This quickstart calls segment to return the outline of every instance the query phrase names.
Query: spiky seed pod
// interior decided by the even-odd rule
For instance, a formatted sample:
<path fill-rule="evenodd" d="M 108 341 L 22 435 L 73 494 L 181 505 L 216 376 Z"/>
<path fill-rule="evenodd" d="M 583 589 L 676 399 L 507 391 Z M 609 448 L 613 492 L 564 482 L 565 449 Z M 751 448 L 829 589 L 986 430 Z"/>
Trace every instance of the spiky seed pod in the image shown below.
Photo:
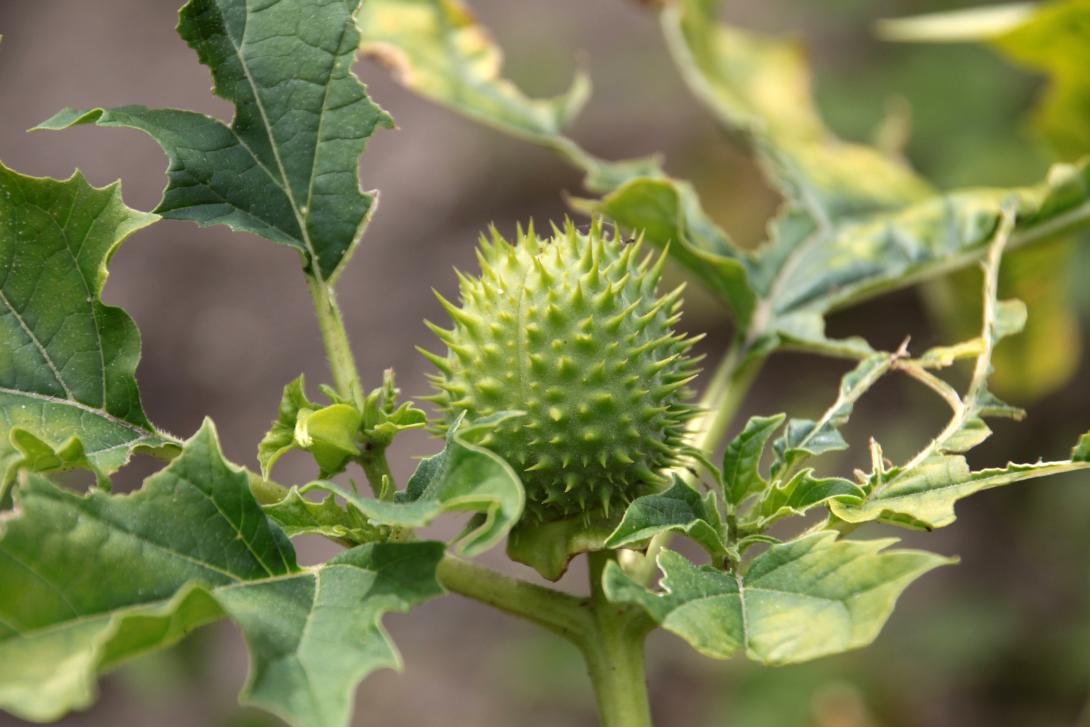
<path fill-rule="evenodd" d="M 661 470 L 678 462 L 684 427 L 696 410 L 685 403 L 688 383 L 696 376 L 693 359 L 686 356 L 694 340 L 672 331 L 680 316 L 681 287 L 659 297 L 656 291 L 666 256 L 640 258 L 641 241 L 626 243 L 596 222 L 586 234 L 577 230 L 569 220 L 564 231 L 554 227 L 552 239 L 540 240 L 530 226 L 512 246 L 493 229 L 491 240 L 482 236 L 478 252 L 481 274 L 477 279 L 459 273 L 461 307 L 438 296 L 454 323 L 451 330 L 427 323 L 449 349 L 445 357 L 421 350 L 440 372 L 432 378 L 438 392 L 430 398 L 451 422 L 462 410 L 472 419 L 511 409 L 526 413 L 502 422 L 480 442 L 506 459 L 518 470 L 527 492 L 527 516 L 543 520 L 610 513 L 664 481 Z"/>

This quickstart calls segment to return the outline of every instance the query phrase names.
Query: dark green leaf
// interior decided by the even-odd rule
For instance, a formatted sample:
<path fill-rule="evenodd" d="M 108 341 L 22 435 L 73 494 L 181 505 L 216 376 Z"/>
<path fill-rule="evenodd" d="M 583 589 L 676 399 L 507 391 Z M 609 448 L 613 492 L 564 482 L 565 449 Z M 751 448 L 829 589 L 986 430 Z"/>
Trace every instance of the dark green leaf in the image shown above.
<path fill-rule="evenodd" d="M 610 563 L 604 575 L 604 587 L 611 601 L 639 605 L 660 625 L 686 640 L 701 653 L 714 658 L 727 658 L 742 649 L 748 658 L 770 665 L 800 662 L 865 646 L 875 639 L 888 618 L 899 595 L 918 576 L 951 560 L 927 552 L 907 550 L 884 551 L 894 540 L 862 541 L 836 541 L 836 534 L 824 532 L 773 546 L 757 557 L 742 575 L 694 565 L 678 553 L 663 550 L 658 561 L 663 574 L 661 594 L 649 590 L 630 578 L 614 563 Z"/>
<path fill-rule="evenodd" d="M 25 177 L 0 165 L 0 442 L 23 451 L 23 458 L 8 457 L 7 480 L 13 475 L 15 465 L 53 469 L 86 464 L 105 474 L 123 466 L 134 449 L 171 446 L 173 439 L 156 431 L 145 416 L 134 376 L 140 349 L 139 333 L 126 312 L 101 303 L 107 262 L 125 238 L 158 218 L 129 209 L 122 203 L 119 184 L 96 190 L 78 174 L 66 181 Z M 59 457 L 49 458 L 45 450 L 51 450 Z"/>
<path fill-rule="evenodd" d="M 355 544 L 371 542 L 380 539 L 379 529 L 369 523 L 366 517 L 351 505 L 340 507 L 334 494 L 328 494 L 321 501 L 315 502 L 304 498 L 299 488 L 293 486 L 282 499 L 262 507 L 264 512 L 276 522 L 289 537 L 307 534 L 315 534 Z"/>
<path fill-rule="evenodd" d="M 714 493 L 709 493 L 705 499 L 694 489 L 675 477 L 674 483 L 669 489 L 661 493 L 643 496 L 635 499 L 626 510 L 621 523 L 610 535 L 604 544 L 610 548 L 629 547 L 643 543 L 661 532 L 681 532 L 698 544 L 714 557 L 722 558 L 726 554 L 723 526 Z"/>
<path fill-rule="evenodd" d="M 225 224 L 297 248 L 315 276 L 332 281 L 343 267 L 373 209 L 375 196 L 360 190 L 357 167 L 359 157 L 376 126 L 392 126 L 392 119 L 370 100 L 352 70 L 359 39 L 353 17 L 357 3 L 349 0 L 283 0 L 257 7 L 244 0 L 191 0 L 181 11 L 178 32 L 211 71 L 217 94 L 234 104 L 237 114 L 229 127 L 218 120 L 193 112 L 128 106 L 113 109 L 63 110 L 37 128 L 60 129 L 81 123 L 136 128 L 154 137 L 170 157 L 169 182 L 156 212 L 166 217 L 191 220 L 203 225 Z"/>

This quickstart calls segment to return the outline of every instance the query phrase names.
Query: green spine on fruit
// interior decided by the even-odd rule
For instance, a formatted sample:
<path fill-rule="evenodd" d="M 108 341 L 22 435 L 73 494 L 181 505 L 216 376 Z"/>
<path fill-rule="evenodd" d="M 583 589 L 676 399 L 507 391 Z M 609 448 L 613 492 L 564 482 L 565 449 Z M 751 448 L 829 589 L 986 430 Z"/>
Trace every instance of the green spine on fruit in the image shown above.
<path fill-rule="evenodd" d="M 420 350 L 440 371 L 430 377 L 438 392 L 429 398 L 442 411 L 444 423 L 452 422 L 463 410 L 473 420 L 502 411 L 524 412 L 497 425 L 479 442 L 507 460 L 518 471 L 527 492 L 527 516 L 541 520 L 611 513 L 666 482 L 662 470 L 679 464 L 683 451 L 683 433 L 696 408 L 685 403 L 690 394 L 686 386 L 696 375 L 695 360 L 687 355 L 695 340 L 672 330 L 680 317 L 682 285 L 661 297 L 656 293 L 666 255 L 640 257 L 641 241 L 625 241 L 596 221 L 585 234 L 569 223 L 547 240 L 539 239 L 531 228 L 519 231 L 514 245 L 494 231 L 479 243 L 480 278 L 459 274 L 461 306 L 436 295 L 453 320 L 452 330 L 426 323 L 447 346 L 446 356 Z"/>

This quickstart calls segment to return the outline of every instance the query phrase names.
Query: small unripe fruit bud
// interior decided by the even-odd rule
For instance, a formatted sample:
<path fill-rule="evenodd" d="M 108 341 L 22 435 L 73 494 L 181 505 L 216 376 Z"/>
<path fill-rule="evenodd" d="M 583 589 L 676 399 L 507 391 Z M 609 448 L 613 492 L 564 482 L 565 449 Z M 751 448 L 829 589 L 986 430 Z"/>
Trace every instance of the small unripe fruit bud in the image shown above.
<path fill-rule="evenodd" d="M 431 397 L 448 423 L 464 410 L 472 420 L 503 411 L 525 412 L 500 423 L 480 441 L 514 466 L 527 490 L 527 516 L 541 520 L 608 514 L 665 482 L 661 471 L 679 462 L 684 426 L 696 410 L 685 403 L 688 382 L 696 375 L 692 359 L 686 357 L 693 341 L 671 329 L 679 316 L 681 288 L 660 297 L 656 290 L 665 258 L 639 258 L 640 242 L 624 242 L 595 223 L 586 234 L 569 224 L 544 241 L 531 230 L 520 232 L 514 246 L 493 231 L 492 239 L 482 238 L 479 249 L 481 277 L 460 276 L 460 307 L 440 297 L 453 322 L 452 330 L 429 325 L 447 346 L 446 356 L 423 352 L 440 370 L 432 379 L 439 393 Z"/>

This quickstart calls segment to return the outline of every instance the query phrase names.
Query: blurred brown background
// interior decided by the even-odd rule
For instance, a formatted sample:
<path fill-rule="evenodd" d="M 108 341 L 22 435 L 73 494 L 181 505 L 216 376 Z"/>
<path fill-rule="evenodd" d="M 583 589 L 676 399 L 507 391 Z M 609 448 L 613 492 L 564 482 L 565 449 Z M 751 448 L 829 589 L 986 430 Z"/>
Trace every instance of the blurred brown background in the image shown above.
<path fill-rule="evenodd" d="M 1090 725 L 1090 479 L 1073 477 L 991 492 L 962 504 L 956 526 L 909 542 L 963 558 L 911 587 L 873 649 L 779 670 L 706 661 L 669 635 L 657 634 L 649 645 L 653 704 L 660 725 L 706 727 L 985 725 Z M 471 270 L 474 238 L 490 221 L 509 232 L 517 220 L 553 221 L 565 213 L 562 191 L 579 191 L 579 176 L 547 153 L 482 128 L 411 96 L 370 63 L 357 67 L 375 99 L 393 113 L 401 129 L 377 132 L 362 162 L 363 184 L 381 189 L 380 209 L 338 291 L 367 385 L 377 385 L 382 367 L 394 366 L 406 394 L 424 394 L 426 365 L 412 347 L 432 340 L 420 320 L 441 314 L 428 288 L 454 293 L 452 265 Z M 192 433 L 206 414 L 217 422 L 228 456 L 253 467 L 257 442 L 274 416 L 282 385 L 303 371 L 314 385 L 326 379 L 320 341 L 294 251 L 247 235 L 166 220 L 130 239 L 113 260 L 106 299 L 130 312 L 142 330 L 144 356 L 138 373 L 150 419 L 180 436 Z M 209 74 L 173 31 L 178 3 L 171 0 L 3 0 L 0 4 L 0 160 L 23 173 L 67 177 L 77 166 L 98 186 L 121 177 L 129 205 L 150 210 L 164 187 L 165 158 L 152 140 L 135 131 L 81 128 L 59 133 L 23 133 L 64 106 L 141 104 L 196 109 L 229 119 L 230 106 L 209 94 Z M 981 48 L 882 46 L 870 36 L 874 18 L 952 7 L 957 2 L 899 0 L 735 0 L 729 18 L 759 29 L 801 31 L 813 52 L 820 102 L 834 127 L 851 138 L 866 138 L 894 97 L 912 103 L 911 159 L 941 184 L 1016 184 L 1039 179 L 1050 155 L 1026 134 L 1023 118 L 1041 83 Z M 672 173 L 697 181 L 714 216 L 744 244 L 755 244 L 777 202 L 743 151 L 724 141 L 684 89 L 664 50 L 654 18 L 636 3 L 619 0 L 476 0 L 471 4 L 508 52 L 508 73 L 533 94 L 562 90 L 579 59 L 593 75 L 596 93 L 573 132 L 591 151 L 614 158 L 664 151 Z M 452 596 L 386 621 L 405 658 L 406 672 L 374 674 L 359 691 L 356 725 L 593 726 L 592 697 L 575 649 L 484 608 Z M 234 706 L 247 666 L 237 630 L 222 624 L 202 631 L 173 651 L 142 659 L 104 680 L 100 704 L 63 725 L 270 725 L 275 719 Z M 974 463 L 1062 456 L 1090 421 L 1090 366 L 1082 362 L 1066 386 L 1026 405 L 1031 419 L 1022 426 L 1001 423 Z M 848 432 L 856 444 L 875 432 L 894 455 L 910 453 L 941 424 L 942 408 L 906 381 L 889 380 L 865 400 Z M 747 401 L 743 413 L 815 413 L 831 400 L 842 365 L 784 354 L 773 361 Z M 835 317 L 833 334 L 859 333 L 888 348 L 911 332 L 915 351 L 941 339 L 918 292 L 909 290 Z M 730 339 L 724 311 L 691 287 L 686 328 L 708 332 L 712 352 Z M 397 445 L 395 471 L 404 479 L 417 455 L 437 449 L 423 437 L 407 437 Z M 1035 352 L 1041 356 L 1079 356 L 1081 340 L 1068 335 Z M 281 481 L 303 481 L 313 474 L 300 457 L 277 470 Z M 1086 254 L 1072 271 L 1086 312 Z M 313 561 L 330 553 L 325 543 L 304 542 L 303 559 Z M 151 465 L 137 462 L 118 477 L 132 487 Z M 580 589 L 579 572 L 562 583 Z M 3 727 L 22 723 L 0 714 Z"/>

